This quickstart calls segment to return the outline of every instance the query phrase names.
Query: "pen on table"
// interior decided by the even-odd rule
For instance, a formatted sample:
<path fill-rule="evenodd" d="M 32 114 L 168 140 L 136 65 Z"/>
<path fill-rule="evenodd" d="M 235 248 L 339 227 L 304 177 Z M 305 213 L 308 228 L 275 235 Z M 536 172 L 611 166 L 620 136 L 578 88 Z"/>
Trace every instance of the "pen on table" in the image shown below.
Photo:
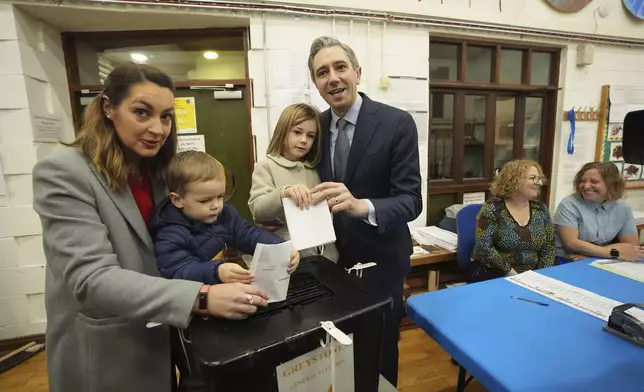
<path fill-rule="evenodd" d="M 520 300 L 537 304 L 543 306 L 549 306 L 549 304 L 537 301 L 524 298 L 513 296 L 511 296 L 511 298 Z"/>

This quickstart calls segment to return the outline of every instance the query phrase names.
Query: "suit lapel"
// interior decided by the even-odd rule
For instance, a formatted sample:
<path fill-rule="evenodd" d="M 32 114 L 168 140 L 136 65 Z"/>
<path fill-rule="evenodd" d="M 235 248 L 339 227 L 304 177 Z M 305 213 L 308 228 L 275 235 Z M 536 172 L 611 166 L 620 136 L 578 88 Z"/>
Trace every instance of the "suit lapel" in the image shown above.
<path fill-rule="evenodd" d="M 93 168 L 91 169 L 99 182 L 105 190 L 107 194 L 113 201 L 115 205 L 134 231 L 140 237 L 143 242 L 149 249 L 153 250 L 153 243 L 151 237 L 147 228 L 132 194 L 128 186 L 126 189 L 119 192 L 115 191 L 109 187 L 103 175 L 99 173 Z M 153 183 L 159 181 L 152 181 Z"/>
<path fill-rule="evenodd" d="M 379 123 L 375 114 L 379 110 L 366 95 L 361 94 L 363 98 L 363 102 L 360 110 L 355 128 L 345 174 L 345 183 L 348 184 L 351 180 L 357 166 L 364 155 L 370 142 L 378 127 Z"/>
<path fill-rule="evenodd" d="M 331 117 L 331 113 L 330 109 L 321 114 L 321 131 L 323 135 L 323 148 L 322 157 L 321 161 L 319 165 L 318 173 L 322 182 L 333 181 L 333 174 L 331 164 L 332 155 L 330 149 L 330 141 L 331 137 L 330 130 Z"/>

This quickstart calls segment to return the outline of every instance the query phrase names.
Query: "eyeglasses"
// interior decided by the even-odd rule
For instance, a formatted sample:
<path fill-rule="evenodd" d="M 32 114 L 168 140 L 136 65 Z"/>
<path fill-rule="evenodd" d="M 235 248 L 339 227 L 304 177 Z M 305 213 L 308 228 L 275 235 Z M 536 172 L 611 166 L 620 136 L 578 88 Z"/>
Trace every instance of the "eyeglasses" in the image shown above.
<path fill-rule="evenodd" d="M 547 178 L 543 176 L 533 176 L 526 178 L 531 181 L 535 184 L 538 185 L 538 184 L 545 185 L 547 184 Z"/>

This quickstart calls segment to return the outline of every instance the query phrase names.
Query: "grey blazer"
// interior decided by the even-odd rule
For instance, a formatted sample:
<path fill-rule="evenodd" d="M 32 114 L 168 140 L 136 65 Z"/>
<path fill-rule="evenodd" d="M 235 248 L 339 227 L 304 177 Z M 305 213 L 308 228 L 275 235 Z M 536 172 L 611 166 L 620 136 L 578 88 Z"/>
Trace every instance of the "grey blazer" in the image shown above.
<path fill-rule="evenodd" d="M 75 149 L 65 147 L 37 163 L 33 171 L 34 207 L 42 221 L 44 250 L 47 260 L 46 283 L 46 307 L 48 321 L 46 335 L 47 364 L 51 392 L 111 392 L 170 391 L 171 381 L 170 340 L 168 325 L 184 328 L 189 324 L 192 307 L 201 285 L 197 282 L 162 279 L 157 271 L 152 241 L 130 190 L 115 192 L 108 187 L 104 177 L 93 169 L 84 155 Z M 160 181 L 153 180 L 152 190 L 157 204 L 166 191 Z M 165 324 L 154 328 L 145 327 L 149 320 Z"/>

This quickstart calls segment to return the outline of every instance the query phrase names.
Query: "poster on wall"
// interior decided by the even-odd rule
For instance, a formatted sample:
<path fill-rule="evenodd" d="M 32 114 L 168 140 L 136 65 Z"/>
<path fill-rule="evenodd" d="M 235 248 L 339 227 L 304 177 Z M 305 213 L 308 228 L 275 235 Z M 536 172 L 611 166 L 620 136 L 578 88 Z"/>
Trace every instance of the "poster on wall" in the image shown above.
<path fill-rule="evenodd" d="M 547 3 L 557 10 L 563 12 L 577 12 L 581 10 L 587 6 L 592 0 L 546 0 Z"/>
<path fill-rule="evenodd" d="M 205 135 L 187 135 L 185 136 L 178 136 L 177 153 L 184 151 L 192 150 L 197 151 L 206 152 L 205 143 Z"/>
<path fill-rule="evenodd" d="M 45 142 L 58 142 L 63 139 L 64 130 L 63 119 L 59 116 L 56 115 L 31 112 L 32 129 L 34 137 L 34 141 Z"/>
<path fill-rule="evenodd" d="M 195 101 L 195 97 L 175 97 L 175 113 L 177 129 L 177 134 L 184 134 L 197 133 Z"/>
<path fill-rule="evenodd" d="M 608 90 L 606 102 L 602 102 L 608 115 L 606 116 L 605 123 L 599 125 L 598 138 L 601 146 L 598 150 L 598 160 L 615 164 L 622 176 L 626 181 L 628 188 L 637 188 L 644 187 L 644 166 L 625 161 L 623 154 L 623 122 L 625 114 L 630 111 L 644 107 L 644 89 L 640 88 L 623 86 L 603 86 Z"/>

